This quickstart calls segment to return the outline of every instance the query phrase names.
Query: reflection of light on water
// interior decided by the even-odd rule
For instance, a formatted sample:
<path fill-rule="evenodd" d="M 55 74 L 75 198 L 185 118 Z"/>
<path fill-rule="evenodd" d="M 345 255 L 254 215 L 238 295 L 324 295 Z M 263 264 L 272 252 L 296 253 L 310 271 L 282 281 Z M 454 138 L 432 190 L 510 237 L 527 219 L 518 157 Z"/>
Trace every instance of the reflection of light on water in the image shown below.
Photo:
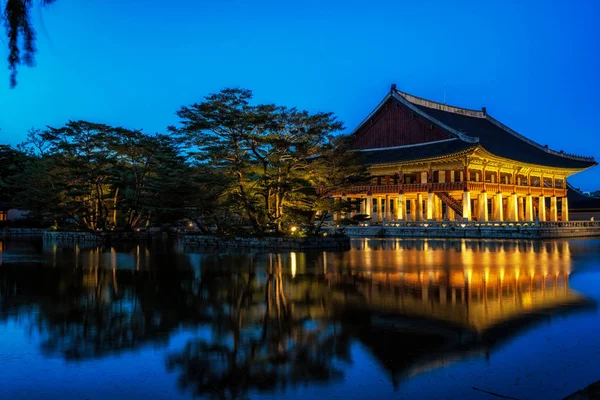
<path fill-rule="evenodd" d="M 291 264 L 291 271 L 292 277 L 295 277 L 296 275 L 297 261 L 297 256 L 295 252 L 291 252 L 290 254 Z"/>
<path fill-rule="evenodd" d="M 111 247 L 110 253 L 111 265 L 110 265 L 112 269 L 115 269 L 117 266 L 117 253 L 115 248 L 113 247 Z"/>

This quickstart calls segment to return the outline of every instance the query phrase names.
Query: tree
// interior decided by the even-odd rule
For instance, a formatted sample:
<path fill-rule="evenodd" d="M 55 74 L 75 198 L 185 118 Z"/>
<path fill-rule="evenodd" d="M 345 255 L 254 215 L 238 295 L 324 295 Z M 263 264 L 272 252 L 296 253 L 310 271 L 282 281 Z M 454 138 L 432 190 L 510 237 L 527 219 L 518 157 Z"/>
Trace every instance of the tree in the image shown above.
<path fill-rule="evenodd" d="M 16 175 L 24 166 L 27 162 L 27 155 L 24 153 L 7 145 L 0 145 L 0 201 L 10 201 L 14 200 L 14 186 L 15 182 L 14 179 Z"/>
<path fill-rule="evenodd" d="M 10 84 L 11 88 L 16 86 L 17 69 L 18 65 L 34 66 L 35 62 L 35 57 L 36 49 L 35 45 L 36 37 L 35 31 L 31 23 L 31 11 L 34 6 L 34 0 L 6 0 L 3 11 L 6 30 L 8 41 L 8 51 L 9 49 L 8 61 L 10 73 Z M 41 5 L 44 6 L 55 2 L 57 0 L 40 0 Z"/>
<path fill-rule="evenodd" d="M 334 135 L 344 127 L 332 113 L 313 113 L 271 104 L 251 105 L 252 91 L 228 88 L 206 97 L 205 101 L 181 108 L 176 114 L 181 118 L 180 126 L 169 128 L 193 148 L 195 160 L 213 175 L 222 177 L 224 183 L 222 199 L 227 199 L 230 212 L 239 215 L 240 223 L 252 226 L 256 233 L 265 233 L 272 229 L 278 232 L 284 232 L 287 226 L 300 222 L 310 223 L 318 201 L 327 195 L 318 185 L 331 184 L 337 180 L 336 189 L 353 181 L 352 177 L 362 176 L 362 168 L 350 162 L 353 158 L 346 147 L 336 147 L 343 141 Z"/>

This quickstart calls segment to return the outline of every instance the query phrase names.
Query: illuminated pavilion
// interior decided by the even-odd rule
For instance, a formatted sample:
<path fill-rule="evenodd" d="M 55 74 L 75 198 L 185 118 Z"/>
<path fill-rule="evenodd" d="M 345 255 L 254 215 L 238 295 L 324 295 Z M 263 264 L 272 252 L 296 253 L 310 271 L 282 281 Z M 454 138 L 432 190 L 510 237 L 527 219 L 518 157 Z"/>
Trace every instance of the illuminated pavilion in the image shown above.
<path fill-rule="evenodd" d="M 490 116 L 484 108 L 475 111 L 426 100 L 400 91 L 393 84 L 391 90 L 379 104 L 352 133 L 352 149 L 360 153 L 362 161 L 369 166 L 372 178 L 369 185 L 353 187 L 343 193 L 337 192 L 334 197 L 343 200 L 353 200 L 357 205 L 349 218 L 359 213 L 371 216 L 372 222 L 444 220 L 511 221 L 569 221 L 566 179 L 570 176 L 596 165 L 595 159 L 552 150 L 525 137 Z"/>

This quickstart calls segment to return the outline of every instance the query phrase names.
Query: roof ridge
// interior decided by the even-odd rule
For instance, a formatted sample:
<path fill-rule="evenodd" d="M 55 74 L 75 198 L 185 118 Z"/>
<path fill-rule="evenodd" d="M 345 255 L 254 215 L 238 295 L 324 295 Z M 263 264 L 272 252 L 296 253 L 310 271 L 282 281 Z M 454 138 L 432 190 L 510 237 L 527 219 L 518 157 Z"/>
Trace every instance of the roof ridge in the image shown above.
<path fill-rule="evenodd" d="M 443 111 L 479 118 L 485 118 L 486 112 L 483 110 L 477 110 L 454 106 L 422 98 L 396 89 L 395 91 L 401 96 L 411 103 L 429 108 L 437 109 Z"/>
<path fill-rule="evenodd" d="M 595 162 L 594 157 L 589 157 L 572 154 L 561 151 L 552 150 L 548 146 L 544 146 L 528 138 L 512 129 L 501 122 L 492 117 L 488 114 L 484 117 L 490 122 L 512 135 L 541 150 L 548 153 L 565 158 L 571 159 L 579 161 L 590 161 Z"/>

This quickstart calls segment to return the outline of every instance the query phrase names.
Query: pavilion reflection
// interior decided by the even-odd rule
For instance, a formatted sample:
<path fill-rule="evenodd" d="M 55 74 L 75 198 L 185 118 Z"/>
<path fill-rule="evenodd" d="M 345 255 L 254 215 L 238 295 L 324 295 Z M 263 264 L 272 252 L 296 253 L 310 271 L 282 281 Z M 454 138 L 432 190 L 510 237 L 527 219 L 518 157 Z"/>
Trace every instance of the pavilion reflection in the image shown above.
<path fill-rule="evenodd" d="M 47 244 L 41 248 L 43 262 L 32 265 L 6 263 L 0 267 L 0 323 L 9 318 L 32 321 L 42 335 L 42 351 L 72 360 L 90 360 L 135 349 L 147 343 L 165 343 L 173 331 L 183 326 L 202 326 L 210 330 L 191 338 L 183 348 L 167 355 L 166 367 L 177 375 L 180 384 L 194 395 L 239 398 L 258 391 L 271 392 L 310 382 L 329 382 L 343 376 L 343 362 L 351 362 L 350 342 L 358 341 L 374 355 L 396 385 L 407 377 L 474 355 L 489 357 L 498 346 L 552 315 L 596 306 L 569 287 L 573 256 L 569 242 L 447 241 L 425 240 L 359 240 L 347 252 L 295 252 L 283 253 L 213 252 L 183 253 L 174 245 L 109 247 Z M 9 261 L 16 259 L 9 249 Z"/>
<path fill-rule="evenodd" d="M 502 342 L 518 335 L 526 328 L 554 314 L 577 309 L 595 308 L 595 304 L 569 288 L 569 277 L 571 273 L 571 258 L 569 242 L 503 242 L 412 240 L 389 241 L 364 240 L 356 242 L 353 250 L 343 254 L 323 254 L 323 269 L 329 286 L 339 288 L 336 299 L 345 309 L 363 313 L 368 316 L 356 329 L 358 337 L 375 355 L 390 373 L 395 385 L 404 378 L 474 354 L 482 354 L 489 357 L 491 351 Z"/>

